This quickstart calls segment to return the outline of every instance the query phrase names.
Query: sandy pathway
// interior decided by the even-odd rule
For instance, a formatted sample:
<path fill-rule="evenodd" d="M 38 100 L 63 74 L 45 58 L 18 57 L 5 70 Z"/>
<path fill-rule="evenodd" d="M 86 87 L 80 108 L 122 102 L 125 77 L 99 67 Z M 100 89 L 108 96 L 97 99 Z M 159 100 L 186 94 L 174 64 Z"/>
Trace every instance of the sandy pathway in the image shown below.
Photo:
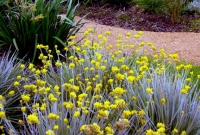
<path fill-rule="evenodd" d="M 141 36 L 140 41 L 149 42 L 151 42 L 156 46 L 157 50 L 164 48 L 167 54 L 171 53 L 175 53 L 179 54 L 179 59 L 182 60 L 186 60 L 187 62 L 191 62 L 200 65 L 200 33 L 184 32 L 154 32 L 144 31 L 144 34 Z M 103 33 L 108 30 L 112 32 L 108 39 L 108 43 L 106 44 L 110 44 L 115 45 L 118 34 L 126 35 L 127 32 L 131 32 L 132 35 L 136 34 L 139 31 L 130 30 L 119 28 L 103 25 L 98 24 L 87 20 L 83 20 L 87 22 L 80 30 L 81 32 L 86 30 L 89 28 L 95 28 L 98 33 L 96 34 Z M 133 38 L 128 42 L 135 43 L 137 43 L 136 42 L 135 38 Z M 80 38 L 80 35 L 77 35 L 78 38 Z"/>

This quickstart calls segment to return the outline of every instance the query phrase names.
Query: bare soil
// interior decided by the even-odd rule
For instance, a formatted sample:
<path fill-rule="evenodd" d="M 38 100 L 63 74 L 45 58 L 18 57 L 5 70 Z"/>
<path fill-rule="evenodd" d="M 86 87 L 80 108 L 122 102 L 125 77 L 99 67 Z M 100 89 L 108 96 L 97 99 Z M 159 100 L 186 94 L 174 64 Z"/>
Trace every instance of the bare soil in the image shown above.
<path fill-rule="evenodd" d="M 181 22 L 179 23 L 174 24 L 172 23 L 170 15 L 149 14 L 149 13 L 144 11 L 143 9 L 139 9 L 137 5 L 134 5 L 128 8 L 116 6 L 114 6 L 108 3 L 104 3 L 98 2 L 98 3 L 85 7 L 82 5 L 79 6 L 78 11 L 78 16 L 82 17 L 83 16 L 87 14 L 86 19 L 90 20 L 99 24 L 107 25 L 116 27 L 121 28 L 133 30 L 153 31 L 156 32 L 200 32 L 200 20 L 199 22 L 200 15 L 196 15 L 192 12 L 183 12 L 181 16 Z"/>

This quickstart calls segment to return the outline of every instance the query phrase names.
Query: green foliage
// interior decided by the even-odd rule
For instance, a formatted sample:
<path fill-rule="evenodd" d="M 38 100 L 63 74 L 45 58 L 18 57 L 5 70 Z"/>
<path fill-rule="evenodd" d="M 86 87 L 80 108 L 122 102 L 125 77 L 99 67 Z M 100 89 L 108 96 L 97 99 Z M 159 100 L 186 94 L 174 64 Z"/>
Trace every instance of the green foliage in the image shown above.
<path fill-rule="evenodd" d="M 141 8 L 145 9 L 145 11 L 153 14 L 157 13 L 161 13 L 165 12 L 165 0 L 134 0 L 134 2 L 136 2 L 139 6 L 139 8 Z"/>
<path fill-rule="evenodd" d="M 61 46 L 60 42 L 56 39 L 58 38 L 63 41 L 66 42 L 70 36 L 75 34 L 82 27 L 83 23 L 80 23 L 80 19 L 76 24 L 74 21 L 77 6 L 74 6 L 72 0 L 52 0 L 53 1 L 39 0 L 34 2 L 30 1 L 22 0 L 24 1 L 17 1 L 11 6 L 7 6 L 7 12 L 3 14 L 2 11 L 0 15 L 1 23 L 0 27 L 1 31 L 0 36 L 0 41 L 1 45 L 10 44 L 14 45 L 19 52 L 19 55 L 21 58 L 27 55 L 27 58 L 30 58 L 32 62 L 37 58 L 38 54 L 35 46 L 39 43 L 44 44 L 48 44 L 53 53 L 55 52 L 54 45 L 58 45 L 59 49 Z M 59 8 L 61 8 L 61 4 L 66 1 L 67 1 L 66 6 L 66 11 L 65 15 L 63 14 L 59 14 Z"/>
<path fill-rule="evenodd" d="M 117 18 L 123 21 L 126 21 L 131 19 L 132 18 L 128 15 L 123 13 L 118 12 L 118 14 L 116 16 Z"/>
<path fill-rule="evenodd" d="M 169 14 L 171 16 L 173 24 L 174 23 L 179 23 L 180 21 L 181 12 L 182 12 L 184 8 L 188 5 L 189 1 L 190 0 L 134 0 L 139 6 L 139 8 L 144 8 L 145 10 L 146 11 L 153 14 Z"/>
<path fill-rule="evenodd" d="M 179 23 L 181 20 L 180 21 L 181 13 L 185 7 L 186 7 L 189 2 L 188 0 L 166 0 L 165 3 L 167 8 L 167 12 L 171 15 L 172 21 L 174 23 Z"/>
<path fill-rule="evenodd" d="M 195 32 L 196 30 L 198 33 L 198 29 L 200 29 L 200 19 L 193 19 L 195 20 L 190 20 L 189 23 L 190 25 L 184 27 L 184 29 L 188 30 L 189 28 L 190 30 Z"/>

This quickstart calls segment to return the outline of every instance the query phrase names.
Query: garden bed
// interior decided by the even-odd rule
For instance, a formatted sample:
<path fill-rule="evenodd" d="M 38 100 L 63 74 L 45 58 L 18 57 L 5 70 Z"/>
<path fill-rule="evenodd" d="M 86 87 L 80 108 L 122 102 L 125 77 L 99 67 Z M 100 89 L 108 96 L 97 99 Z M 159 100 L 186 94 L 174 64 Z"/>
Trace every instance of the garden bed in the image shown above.
<path fill-rule="evenodd" d="M 176 24 L 172 23 L 170 15 L 155 14 L 151 14 L 140 9 L 135 5 L 132 6 L 127 8 L 124 7 L 114 6 L 108 3 L 102 2 L 103 3 L 99 3 L 91 5 L 87 5 L 87 7 L 80 5 L 78 9 L 78 14 L 79 16 L 83 16 L 87 14 L 86 19 L 87 19 L 100 24 L 112 26 L 117 27 L 134 30 L 152 31 L 157 32 L 200 32 L 200 25 L 199 21 L 200 15 L 196 15 L 192 12 L 183 12 L 181 16 L 181 22 Z"/>

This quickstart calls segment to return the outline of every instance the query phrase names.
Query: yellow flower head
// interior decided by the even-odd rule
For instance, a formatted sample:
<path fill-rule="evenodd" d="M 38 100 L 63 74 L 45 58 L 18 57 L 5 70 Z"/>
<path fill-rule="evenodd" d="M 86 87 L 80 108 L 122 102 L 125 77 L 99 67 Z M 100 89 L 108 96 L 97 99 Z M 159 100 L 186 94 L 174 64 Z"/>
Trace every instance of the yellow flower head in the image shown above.
<path fill-rule="evenodd" d="M 49 130 L 46 131 L 46 135 L 55 135 L 55 132 L 54 131 L 49 129 Z"/>
<path fill-rule="evenodd" d="M 69 65 L 69 69 L 73 69 L 75 66 L 75 64 L 74 63 L 70 63 Z"/>
<path fill-rule="evenodd" d="M 23 120 L 19 119 L 18 122 L 20 125 L 23 125 Z"/>
<path fill-rule="evenodd" d="M 80 112 L 76 111 L 75 110 L 73 117 L 76 118 L 80 116 Z"/>
<path fill-rule="evenodd" d="M 141 37 L 139 36 L 141 35 L 137 34 L 133 36 L 135 37 L 133 38 L 139 39 Z"/>
<path fill-rule="evenodd" d="M 20 66 L 21 69 L 24 69 L 25 67 L 24 63 L 23 65 L 22 63 Z"/>
<path fill-rule="evenodd" d="M 72 98 L 76 98 L 77 96 L 75 92 L 70 92 L 70 97 Z"/>
<path fill-rule="evenodd" d="M 125 75 L 118 73 L 117 72 L 116 77 L 119 81 L 123 81 L 125 79 Z"/>
<path fill-rule="evenodd" d="M 59 115 L 53 113 L 49 113 L 48 118 L 52 120 L 58 120 L 59 119 Z"/>
<path fill-rule="evenodd" d="M 126 106 L 126 102 L 122 99 L 119 99 L 115 100 L 115 105 L 119 108 L 124 108 Z"/>
<path fill-rule="evenodd" d="M 178 129 L 174 128 L 172 132 L 173 133 L 178 133 Z"/>
<path fill-rule="evenodd" d="M 106 35 L 110 35 L 112 33 L 110 31 L 106 31 L 105 33 Z"/>
<path fill-rule="evenodd" d="M 21 95 L 22 102 L 23 100 L 25 103 L 29 101 L 30 99 L 30 94 L 25 94 Z"/>
<path fill-rule="evenodd" d="M 0 112 L 0 119 L 2 119 L 6 118 L 5 112 L 1 111 Z"/>
<path fill-rule="evenodd" d="M 112 67 L 112 72 L 118 72 L 119 70 L 119 68 L 117 67 Z"/>
<path fill-rule="evenodd" d="M 28 124 L 40 124 L 40 123 L 38 118 L 39 117 L 34 114 L 29 114 L 31 115 L 28 115 L 27 119 L 28 117 Z"/>
<path fill-rule="evenodd" d="M 65 107 L 68 109 L 72 109 L 74 106 L 75 105 L 71 102 L 66 102 Z"/>
<path fill-rule="evenodd" d="M 146 92 L 149 94 L 152 93 L 152 88 L 146 88 Z"/>
<path fill-rule="evenodd" d="M 139 31 L 138 33 L 139 35 L 143 35 L 144 32 L 143 31 Z"/>
<path fill-rule="evenodd" d="M 182 135 L 186 135 L 187 134 L 186 131 L 182 131 L 181 134 Z"/>
<path fill-rule="evenodd" d="M 20 86 L 20 84 L 17 80 L 16 82 L 15 80 L 14 85 L 16 87 Z"/>
<path fill-rule="evenodd" d="M 164 98 L 162 98 L 161 101 L 161 103 L 166 103 L 166 99 Z"/>
<path fill-rule="evenodd" d="M 157 123 L 157 127 L 160 128 L 162 127 L 165 128 L 165 125 L 162 123 Z"/>
<path fill-rule="evenodd" d="M 12 90 L 8 92 L 8 96 L 10 97 L 14 95 L 16 93 L 14 92 L 16 91 Z"/>
<path fill-rule="evenodd" d="M 158 135 L 151 129 L 149 129 L 146 131 L 146 135 Z"/>
<path fill-rule="evenodd" d="M 59 125 L 54 125 L 53 129 L 56 130 L 60 129 L 59 128 Z"/>
<path fill-rule="evenodd" d="M 35 17 L 31 18 L 32 21 L 37 22 L 43 19 L 45 17 L 41 14 Z"/>
<path fill-rule="evenodd" d="M 112 92 L 112 94 L 119 96 L 126 93 L 126 90 L 122 89 L 124 88 L 116 87 Z"/>

